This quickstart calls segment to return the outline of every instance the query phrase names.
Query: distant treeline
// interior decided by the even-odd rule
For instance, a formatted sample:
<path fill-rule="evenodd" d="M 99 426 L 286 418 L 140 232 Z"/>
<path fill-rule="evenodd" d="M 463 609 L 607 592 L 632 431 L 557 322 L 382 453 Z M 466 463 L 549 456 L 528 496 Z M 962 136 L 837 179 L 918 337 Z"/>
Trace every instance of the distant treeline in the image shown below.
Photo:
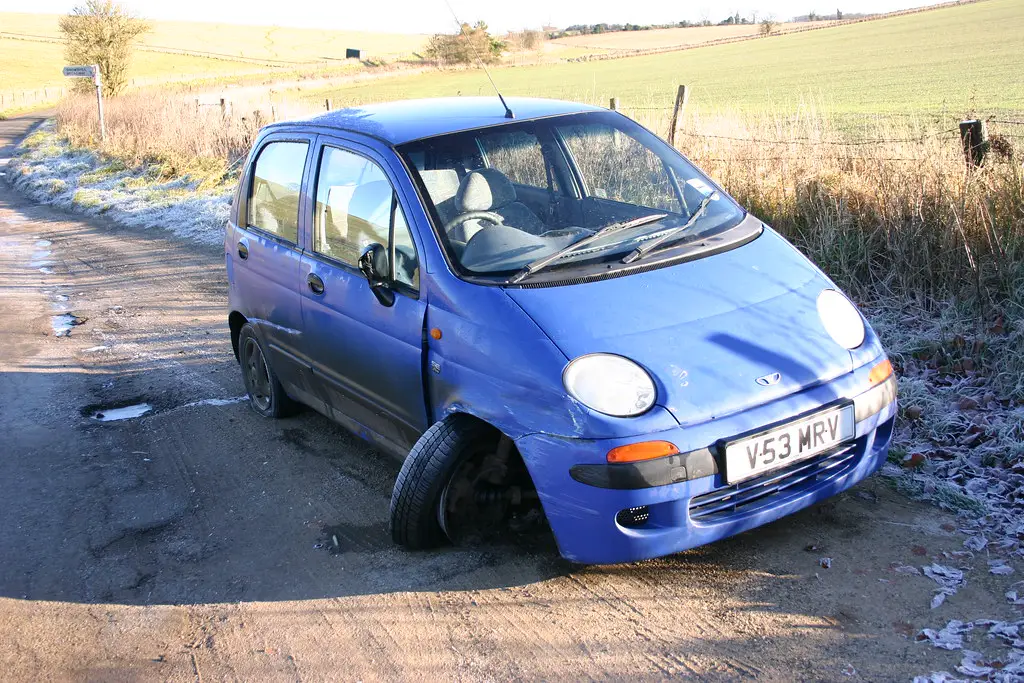
<path fill-rule="evenodd" d="M 580 24 L 572 25 L 560 30 L 548 30 L 548 37 L 553 39 L 577 35 L 589 35 L 613 32 L 640 31 L 655 29 L 680 28 L 720 25 L 750 25 L 759 23 L 759 15 L 755 14 L 745 17 L 737 13 L 715 23 L 707 19 L 697 21 L 682 20 L 678 22 L 658 24 L 634 24 L 630 23 L 620 24 L 610 23 Z M 838 8 L 833 14 L 820 14 L 813 11 L 806 15 L 794 17 L 789 21 L 796 22 L 819 21 L 836 21 L 862 19 L 873 15 L 862 13 L 846 13 Z"/>

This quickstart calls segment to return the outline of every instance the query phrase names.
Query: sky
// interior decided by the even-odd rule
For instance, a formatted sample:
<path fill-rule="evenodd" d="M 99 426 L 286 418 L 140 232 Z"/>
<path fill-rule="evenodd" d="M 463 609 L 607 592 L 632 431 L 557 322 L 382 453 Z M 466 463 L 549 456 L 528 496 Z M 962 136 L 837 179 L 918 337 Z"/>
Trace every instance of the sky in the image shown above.
<path fill-rule="evenodd" d="M 646 24 L 708 19 L 716 22 L 738 11 L 744 17 L 756 12 L 760 17 L 771 16 L 784 21 L 813 10 L 821 14 L 834 13 L 837 8 L 848 13 L 873 13 L 931 4 L 925 0 L 805 0 L 728 0 L 724 2 L 648 0 L 589 0 L 585 2 L 558 2 L 551 0 L 449 0 L 461 21 L 473 22 L 482 18 L 493 30 L 502 31 L 539 27 L 546 24 L 561 27 L 576 24 L 605 22 Z M 120 0 L 138 15 L 151 19 L 219 22 L 410 33 L 434 33 L 452 30 L 454 22 L 444 0 L 379 0 L 372 2 L 344 0 L 176 0 Z M 29 6 L 32 12 L 63 14 L 78 3 L 73 0 L 33 0 Z M 0 12 L 24 12 L 28 8 L 25 0 L 0 0 Z"/>

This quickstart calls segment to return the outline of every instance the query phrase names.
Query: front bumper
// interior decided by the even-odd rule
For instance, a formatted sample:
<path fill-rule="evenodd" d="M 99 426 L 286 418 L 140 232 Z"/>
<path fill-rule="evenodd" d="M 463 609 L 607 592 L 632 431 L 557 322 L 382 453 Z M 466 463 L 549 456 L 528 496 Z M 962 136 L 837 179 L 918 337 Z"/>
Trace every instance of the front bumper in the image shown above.
<path fill-rule="evenodd" d="M 735 415 L 685 428 L 677 428 L 644 437 L 618 440 L 590 440 L 531 434 L 516 441 L 527 465 L 562 555 L 570 560 L 590 564 L 626 562 L 661 556 L 710 543 L 775 520 L 841 492 L 878 470 L 886 459 L 896 413 L 894 378 L 866 391 L 868 366 L 835 381 Z M 728 487 L 719 472 L 716 442 L 764 425 L 773 424 L 843 399 L 854 399 L 857 407 L 855 440 L 841 449 L 805 460 L 749 481 Z M 613 447 L 650 438 L 673 442 L 683 454 L 626 466 L 607 464 L 606 453 Z M 622 526 L 618 513 L 641 507 L 640 523 Z"/>

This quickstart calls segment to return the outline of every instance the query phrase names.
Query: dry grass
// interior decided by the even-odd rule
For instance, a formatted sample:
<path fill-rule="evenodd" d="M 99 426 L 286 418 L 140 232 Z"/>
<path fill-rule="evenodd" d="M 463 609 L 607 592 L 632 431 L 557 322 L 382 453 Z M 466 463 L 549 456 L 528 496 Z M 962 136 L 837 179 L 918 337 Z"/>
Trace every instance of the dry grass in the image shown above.
<path fill-rule="evenodd" d="M 222 116 L 219 106 L 197 105 L 190 97 L 157 96 L 147 92 L 130 94 L 109 100 L 105 105 L 106 143 L 100 143 L 94 99 L 87 97 L 72 97 L 63 101 L 58 110 L 57 121 L 59 130 L 74 146 L 99 148 L 102 153 L 129 166 L 150 165 L 156 174 L 164 179 L 187 175 L 202 182 L 206 187 L 234 181 L 233 171 L 239 159 L 247 153 L 260 127 L 271 121 L 271 106 L 241 110 L 238 106 L 227 116 Z M 306 113 L 282 107 L 274 110 L 282 117 L 294 117 Z"/>

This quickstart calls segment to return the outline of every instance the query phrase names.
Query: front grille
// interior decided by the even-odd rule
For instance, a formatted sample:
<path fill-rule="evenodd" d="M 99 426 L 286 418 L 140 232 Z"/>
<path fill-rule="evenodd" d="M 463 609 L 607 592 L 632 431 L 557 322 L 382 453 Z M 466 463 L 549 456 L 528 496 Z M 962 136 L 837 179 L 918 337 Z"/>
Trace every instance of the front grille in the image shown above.
<path fill-rule="evenodd" d="M 856 464 L 858 447 L 856 442 L 843 446 L 840 450 L 820 455 L 794 464 L 786 468 L 770 471 L 758 477 L 721 487 L 691 499 L 689 511 L 691 519 L 698 522 L 720 522 L 734 516 L 773 506 L 778 498 L 815 487 L 848 471 Z"/>

